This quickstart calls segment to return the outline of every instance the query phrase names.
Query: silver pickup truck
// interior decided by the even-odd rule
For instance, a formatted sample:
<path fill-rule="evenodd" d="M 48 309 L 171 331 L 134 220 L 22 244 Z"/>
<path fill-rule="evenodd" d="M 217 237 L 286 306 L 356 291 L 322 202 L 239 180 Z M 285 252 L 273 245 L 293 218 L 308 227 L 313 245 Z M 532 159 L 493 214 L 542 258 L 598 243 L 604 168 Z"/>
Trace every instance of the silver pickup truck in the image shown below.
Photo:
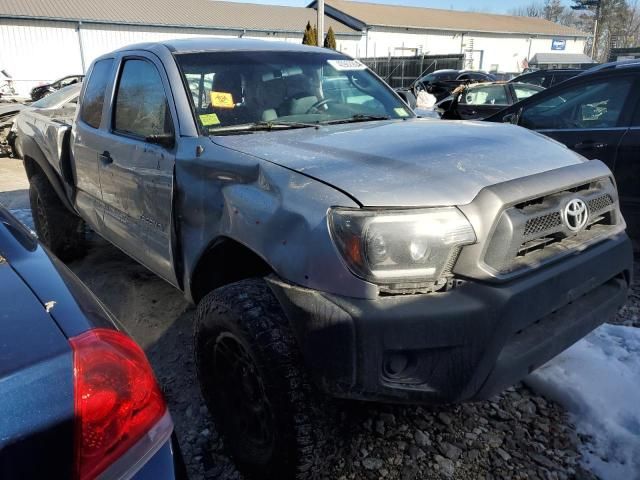
<path fill-rule="evenodd" d="M 392 402 L 445 403 L 483 399 L 511 385 L 607 320 L 625 301 L 631 274 L 632 253 L 611 172 L 602 162 L 586 160 L 558 143 L 513 125 L 437 121 L 417 118 L 395 92 L 359 62 L 334 51 L 291 44 L 246 40 L 198 39 L 136 45 L 99 57 L 91 66 L 72 125 L 26 112 L 17 121 L 17 139 L 30 182 L 31 203 L 38 235 L 51 250 L 67 260 L 83 254 L 86 225 L 183 292 L 198 307 L 195 317 L 195 355 L 202 392 L 239 467 L 250 477 L 295 478 L 309 474 L 321 450 L 328 397 Z"/>

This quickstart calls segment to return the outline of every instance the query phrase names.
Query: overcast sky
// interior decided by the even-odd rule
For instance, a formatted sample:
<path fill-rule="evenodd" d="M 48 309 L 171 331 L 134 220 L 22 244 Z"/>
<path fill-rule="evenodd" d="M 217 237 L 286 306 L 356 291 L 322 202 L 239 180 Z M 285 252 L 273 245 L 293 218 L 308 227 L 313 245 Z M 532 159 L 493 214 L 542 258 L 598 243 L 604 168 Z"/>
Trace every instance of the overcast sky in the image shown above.
<path fill-rule="evenodd" d="M 531 4 L 534 0 L 432 0 L 366 0 L 371 2 L 412 6 L 465 10 L 483 11 L 497 13 L 507 13 L 514 8 Z M 307 6 L 312 0 L 233 0 L 242 2 L 296 6 Z M 562 2 L 568 6 L 571 2 L 566 0 Z"/>

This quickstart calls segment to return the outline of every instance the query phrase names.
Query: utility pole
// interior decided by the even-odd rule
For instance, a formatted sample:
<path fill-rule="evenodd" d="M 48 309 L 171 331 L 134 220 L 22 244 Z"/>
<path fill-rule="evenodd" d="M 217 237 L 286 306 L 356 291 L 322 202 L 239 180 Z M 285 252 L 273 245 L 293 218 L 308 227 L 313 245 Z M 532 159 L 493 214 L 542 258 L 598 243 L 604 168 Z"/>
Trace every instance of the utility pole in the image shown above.
<path fill-rule="evenodd" d="M 599 20 L 601 7 L 601 3 L 599 0 L 597 3 L 594 24 L 594 29 L 592 46 L 591 55 L 592 60 L 595 57 L 596 45 L 598 37 L 598 32 Z"/>
<path fill-rule="evenodd" d="M 575 4 L 570 7 L 574 10 L 588 10 L 595 6 L 594 29 L 591 50 L 591 58 L 594 59 L 596 51 L 596 47 L 598 38 L 598 30 L 601 11 L 601 0 L 573 0 Z"/>
<path fill-rule="evenodd" d="M 324 0 L 317 0 L 317 28 L 318 32 L 317 39 L 317 46 L 321 47 L 324 46 Z"/>

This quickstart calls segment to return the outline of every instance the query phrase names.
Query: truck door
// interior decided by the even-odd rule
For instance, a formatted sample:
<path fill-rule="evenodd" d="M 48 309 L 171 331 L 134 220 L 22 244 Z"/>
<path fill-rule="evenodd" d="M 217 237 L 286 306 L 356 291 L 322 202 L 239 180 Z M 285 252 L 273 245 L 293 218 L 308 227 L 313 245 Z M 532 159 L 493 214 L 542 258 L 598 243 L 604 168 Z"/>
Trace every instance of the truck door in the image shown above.
<path fill-rule="evenodd" d="M 100 155 L 100 179 L 105 210 L 105 228 L 107 238 L 148 268 L 176 286 L 176 279 L 172 258 L 172 208 L 173 178 L 176 142 L 175 113 L 168 81 L 161 65 L 152 55 L 142 52 L 138 55 L 123 57 L 120 62 L 111 109 L 109 135 L 110 143 Z"/>
<path fill-rule="evenodd" d="M 105 96 L 108 86 L 112 84 L 113 78 L 114 58 L 107 58 L 96 62 L 89 74 L 83 90 L 79 113 L 72 131 L 72 142 L 73 165 L 76 188 L 75 206 L 80 214 L 94 230 L 100 234 L 104 234 L 103 216 L 104 212 L 99 177 L 99 154 L 108 148 L 109 139 L 104 127 L 106 115 L 102 114 L 105 109 Z"/>

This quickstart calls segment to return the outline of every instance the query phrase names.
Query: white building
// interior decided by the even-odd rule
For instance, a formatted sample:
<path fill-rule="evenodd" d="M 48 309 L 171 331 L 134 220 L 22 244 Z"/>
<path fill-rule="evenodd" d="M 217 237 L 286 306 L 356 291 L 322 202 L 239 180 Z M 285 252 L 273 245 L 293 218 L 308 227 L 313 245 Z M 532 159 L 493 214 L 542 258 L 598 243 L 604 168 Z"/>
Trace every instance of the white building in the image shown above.
<path fill-rule="evenodd" d="M 129 44 L 173 38 L 201 36 L 229 36 L 300 42 L 307 22 L 316 23 L 315 2 L 307 8 L 199 0 L 0 0 L 0 70 L 6 70 L 14 79 L 19 94 L 27 94 L 33 86 L 68 75 L 84 73 L 93 59 L 102 54 Z M 545 54 L 554 53 L 560 66 L 591 61 L 583 52 L 587 34 L 540 19 L 356 2 L 344 0 L 326 0 L 325 31 L 331 26 L 336 34 L 338 50 L 357 58 L 424 55 L 464 55 L 466 68 L 494 71 L 518 72 L 531 60 L 539 61 Z"/>
<path fill-rule="evenodd" d="M 0 5 L 0 69 L 5 70 L 12 76 L 19 94 L 26 95 L 32 87 L 67 75 L 84 73 L 93 59 L 100 55 L 129 44 L 174 38 L 204 36 L 229 36 L 267 39 L 300 43 L 307 22 L 316 23 L 316 11 L 309 8 L 287 7 L 205 0 L 19 0 L 11 1 L 1 0 Z M 332 27 L 336 34 L 338 49 L 354 56 L 359 56 L 362 33 L 328 17 L 325 20 L 325 29 Z"/>
<path fill-rule="evenodd" d="M 590 58 L 583 54 L 587 35 L 583 32 L 542 19 L 525 17 L 367 3 L 344 0 L 326 0 L 325 13 L 331 17 L 364 33 L 359 48 L 360 56 L 373 57 L 464 54 L 466 68 L 493 71 L 520 72 L 537 54 L 556 53 L 561 60 L 566 53 L 566 62 L 558 61 L 560 65 L 591 62 Z M 308 6 L 315 7 L 315 1 Z"/>

